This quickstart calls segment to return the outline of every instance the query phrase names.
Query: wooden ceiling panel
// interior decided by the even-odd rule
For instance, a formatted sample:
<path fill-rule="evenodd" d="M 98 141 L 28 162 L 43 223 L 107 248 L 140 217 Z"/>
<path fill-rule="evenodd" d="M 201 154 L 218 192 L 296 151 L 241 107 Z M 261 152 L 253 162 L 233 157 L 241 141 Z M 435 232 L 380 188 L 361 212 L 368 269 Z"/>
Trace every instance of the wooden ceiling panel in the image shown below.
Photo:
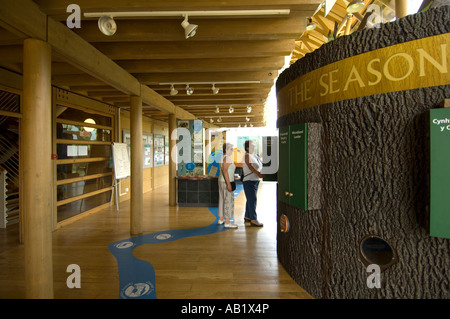
<path fill-rule="evenodd" d="M 251 104 L 255 116 L 250 121 L 255 126 L 264 126 L 264 106 L 280 71 L 285 65 L 286 58 L 294 52 L 296 42 L 305 31 L 306 18 L 311 16 L 323 0 L 229 0 L 225 1 L 207 0 L 190 1 L 180 0 L 134 0 L 76 0 L 34 0 L 40 10 L 63 25 L 69 14 L 66 10 L 68 5 L 74 3 L 80 6 L 83 14 L 88 12 L 141 11 L 201 11 L 289 9 L 290 15 L 247 17 L 225 17 L 191 16 L 188 21 L 199 25 L 196 35 L 186 40 L 181 25 L 182 17 L 135 18 L 116 18 L 117 32 L 112 36 L 106 36 L 99 30 L 97 19 L 82 17 L 81 28 L 71 30 L 144 85 L 170 103 L 198 117 L 215 116 L 213 105 L 220 105 L 221 111 L 233 106 L 237 115 L 243 115 L 245 120 L 245 106 Z M 129 107 L 129 98 L 125 93 L 110 87 L 81 68 L 67 63 L 55 54 L 52 67 L 52 83 L 121 107 Z M 3 31 L 0 27 L 0 57 L 5 58 L 3 63 L 20 67 L 22 53 L 20 43 L 14 38 L 1 38 Z M 232 127 L 240 124 L 243 118 L 224 116 L 221 123 L 214 122 L 216 126 Z M 156 119 L 167 121 L 167 112 L 154 109 L 144 109 L 143 113 Z M 170 96 L 170 85 L 160 83 L 175 83 L 178 95 Z M 190 82 L 195 92 L 188 96 L 184 87 Z M 213 82 L 220 91 L 214 96 L 211 89 Z M 312 39 L 313 45 L 318 45 L 319 41 Z M 193 84 L 204 81 L 209 84 Z M 219 82 L 240 82 L 224 84 Z M 240 83 L 254 81 L 260 83 Z"/>

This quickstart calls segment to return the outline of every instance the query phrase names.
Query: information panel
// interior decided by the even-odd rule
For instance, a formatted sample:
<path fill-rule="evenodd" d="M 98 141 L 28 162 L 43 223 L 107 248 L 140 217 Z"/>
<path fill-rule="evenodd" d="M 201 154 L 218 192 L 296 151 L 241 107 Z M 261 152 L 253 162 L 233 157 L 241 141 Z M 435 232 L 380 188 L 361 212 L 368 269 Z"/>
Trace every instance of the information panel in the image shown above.
<path fill-rule="evenodd" d="M 130 162 L 128 150 L 128 144 L 124 143 L 112 143 L 112 150 L 114 169 L 115 176 L 116 180 L 125 178 L 130 176 Z"/>
<path fill-rule="evenodd" d="M 303 123 L 298 125 L 279 127 L 279 158 L 278 181 L 278 200 L 307 211 L 307 124 Z"/>
<path fill-rule="evenodd" d="M 449 194 L 450 186 L 450 108 L 443 108 L 439 109 L 434 109 L 430 110 L 430 235 L 435 237 L 450 238 L 450 198 Z"/>

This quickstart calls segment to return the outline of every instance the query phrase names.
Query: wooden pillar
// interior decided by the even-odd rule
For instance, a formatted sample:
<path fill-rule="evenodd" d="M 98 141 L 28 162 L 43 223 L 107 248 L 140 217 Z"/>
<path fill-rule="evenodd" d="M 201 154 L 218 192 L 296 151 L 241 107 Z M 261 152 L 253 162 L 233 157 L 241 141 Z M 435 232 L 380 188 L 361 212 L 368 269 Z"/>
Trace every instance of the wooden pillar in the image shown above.
<path fill-rule="evenodd" d="M 52 150 L 51 66 L 51 47 L 48 43 L 34 39 L 25 39 L 23 53 L 23 95 L 21 133 L 22 145 L 21 149 L 23 185 L 23 206 L 22 210 L 24 235 L 26 297 L 32 299 L 50 299 L 54 297 L 53 284 L 52 226 L 52 203 L 53 185 L 51 156 Z"/>
<path fill-rule="evenodd" d="M 143 150 L 142 129 L 143 131 L 142 122 L 142 97 L 132 96 L 130 100 L 131 104 L 130 120 L 131 136 L 131 186 L 130 184 L 131 192 L 130 210 L 131 234 L 134 235 L 142 235 L 143 213 Z"/>
<path fill-rule="evenodd" d="M 395 5 L 396 17 L 397 19 L 402 18 L 408 15 L 408 0 L 395 0 Z"/>
<path fill-rule="evenodd" d="M 177 137 L 175 132 L 177 128 L 176 118 L 175 114 L 169 114 L 169 206 L 177 206 L 176 191 L 176 171 L 177 167 L 176 158 L 172 158 L 172 151 L 176 146 L 177 141 Z"/>

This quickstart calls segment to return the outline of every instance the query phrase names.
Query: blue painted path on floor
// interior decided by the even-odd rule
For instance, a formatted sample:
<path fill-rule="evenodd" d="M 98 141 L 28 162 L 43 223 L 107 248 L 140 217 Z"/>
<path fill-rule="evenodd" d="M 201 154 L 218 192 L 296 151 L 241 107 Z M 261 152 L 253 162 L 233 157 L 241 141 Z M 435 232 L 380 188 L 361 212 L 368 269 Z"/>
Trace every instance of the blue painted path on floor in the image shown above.
<path fill-rule="evenodd" d="M 216 217 L 215 221 L 206 227 L 198 228 L 170 230 L 153 233 L 127 239 L 112 243 L 108 247 L 110 251 L 114 256 L 118 264 L 119 278 L 119 299 L 156 299 L 155 274 L 154 267 L 149 262 L 136 258 L 133 254 L 133 250 L 141 245 L 148 244 L 161 244 L 167 242 L 171 242 L 179 239 L 197 236 L 202 236 L 229 230 L 222 225 L 218 225 L 218 207 L 208 207 L 209 211 Z M 243 189 L 242 183 L 236 183 L 236 189 L 234 193 L 235 199 Z"/>

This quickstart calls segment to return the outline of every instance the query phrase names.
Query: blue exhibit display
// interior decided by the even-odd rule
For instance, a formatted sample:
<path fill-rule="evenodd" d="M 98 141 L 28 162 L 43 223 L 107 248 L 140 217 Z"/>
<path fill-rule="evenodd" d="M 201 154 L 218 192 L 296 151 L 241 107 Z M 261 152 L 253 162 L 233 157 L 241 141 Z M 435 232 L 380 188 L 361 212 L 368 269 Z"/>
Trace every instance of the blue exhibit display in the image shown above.
<path fill-rule="evenodd" d="M 211 153 L 208 157 L 208 175 L 214 177 L 219 177 L 220 169 L 220 159 L 222 158 L 223 152 L 222 150 L 215 150 L 211 152 Z"/>
<path fill-rule="evenodd" d="M 116 259 L 118 265 L 119 279 L 119 299 L 157 299 L 155 283 L 155 270 L 151 263 L 137 258 L 133 255 L 133 250 L 141 245 L 150 244 L 161 244 L 189 237 L 202 236 L 222 232 L 230 229 L 218 224 L 218 207 L 209 207 L 209 211 L 217 218 L 211 224 L 205 227 L 189 229 L 180 229 L 163 231 L 135 237 L 112 243 L 108 247 L 110 251 Z M 234 193 L 235 199 L 243 189 L 242 184 L 238 183 Z"/>

